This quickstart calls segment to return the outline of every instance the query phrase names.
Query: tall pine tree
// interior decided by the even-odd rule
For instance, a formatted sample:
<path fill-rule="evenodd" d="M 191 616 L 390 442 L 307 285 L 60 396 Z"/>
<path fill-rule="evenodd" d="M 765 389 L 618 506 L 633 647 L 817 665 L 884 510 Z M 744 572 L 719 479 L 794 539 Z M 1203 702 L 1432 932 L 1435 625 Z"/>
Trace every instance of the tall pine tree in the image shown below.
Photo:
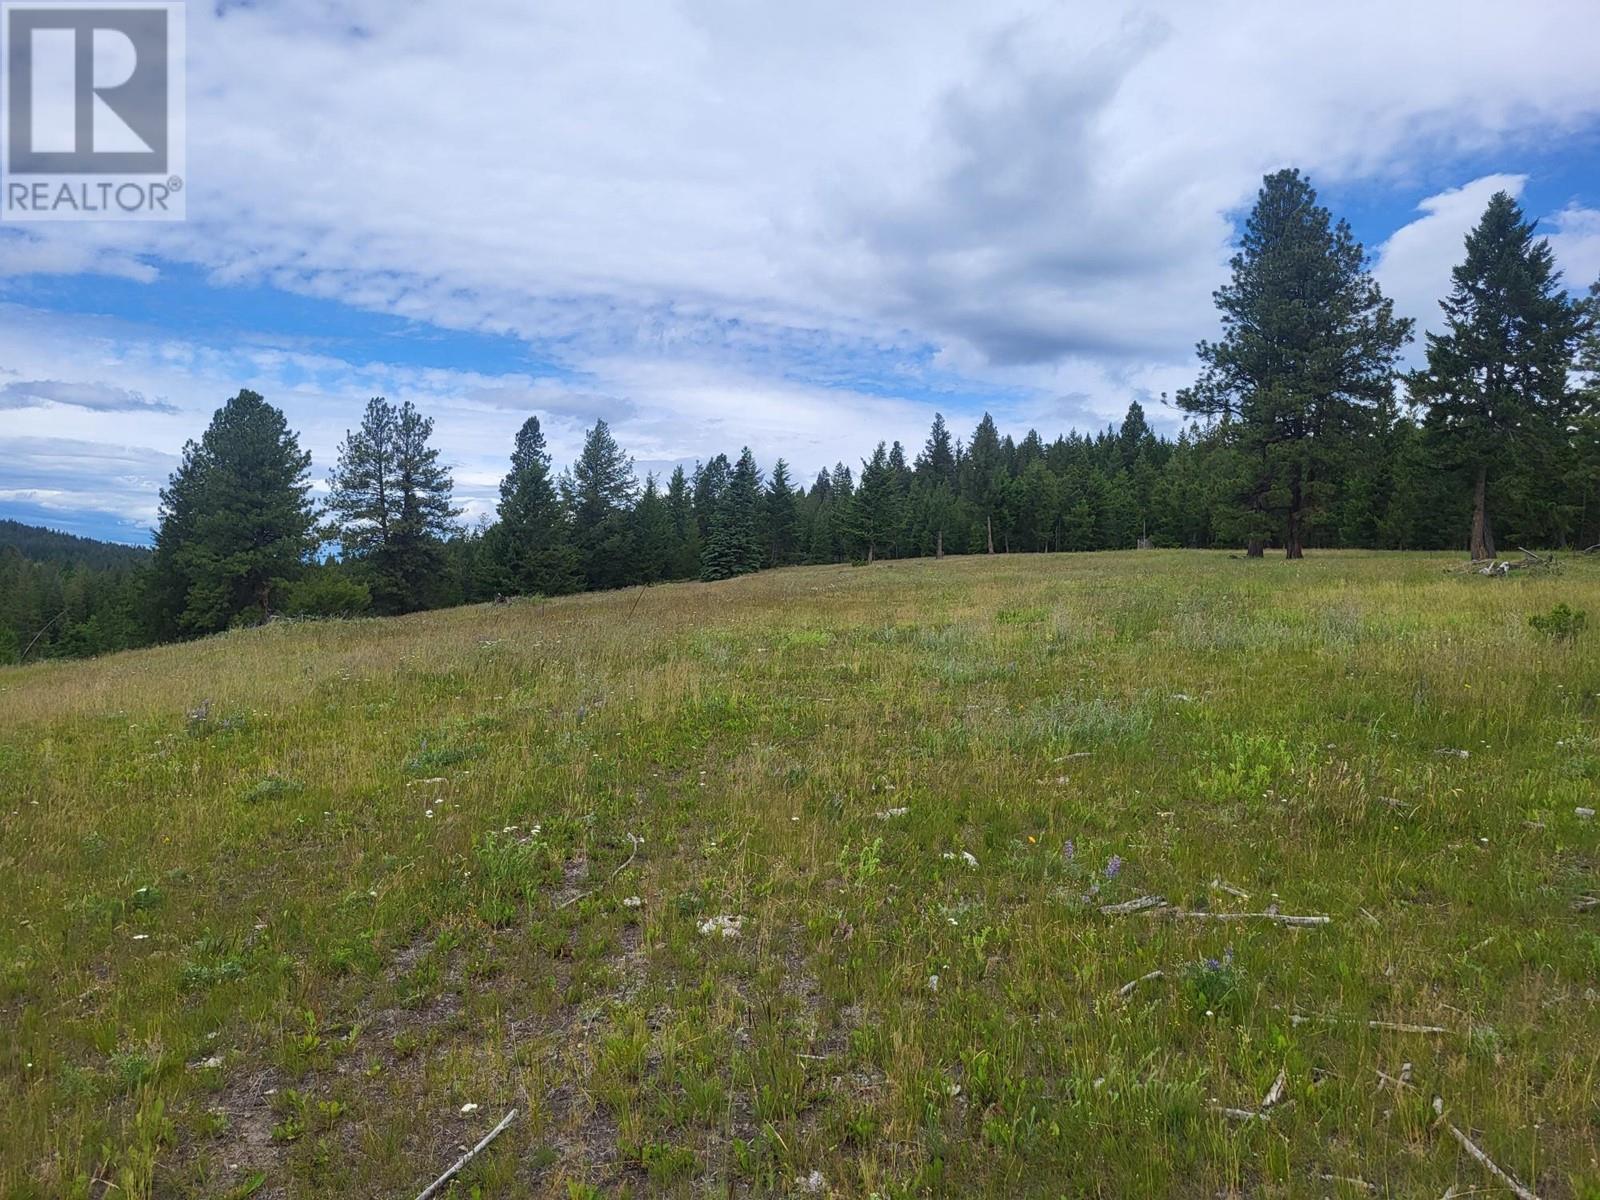
<path fill-rule="evenodd" d="M 538 417 L 530 416 L 517 433 L 510 470 L 500 483 L 499 521 L 487 534 L 487 554 L 493 562 L 505 590 L 525 594 L 557 595 L 575 590 L 581 584 L 567 518 L 551 474 L 551 462 Z"/>
<path fill-rule="evenodd" d="M 1427 368 L 1408 377 L 1412 397 L 1426 407 L 1428 433 L 1447 464 L 1463 472 L 1471 487 L 1472 513 L 1468 545 L 1473 560 L 1493 558 L 1496 551 L 1490 501 L 1494 472 L 1508 464 L 1534 471 L 1560 447 L 1568 425 L 1577 412 L 1578 398 L 1568 385 L 1568 372 L 1581 326 L 1579 308 L 1565 295 L 1548 241 L 1534 238 L 1534 225 L 1506 192 L 1493 196 L 1480 222 L 1466 237 L 1466 258 L 1452 271 L 1452 294 L 1440 304 L 1446 316 L 1446 333 L 1427 335 Z"/>
<path fill-rule="evenodd" d="M 604 419 L 588 431 L 579 457 L 562 480 L 562 493 L 572 519 L 574 541 L 585 586 L 594 589 L 622 587 L 634 581 L 632 535 L 629 513 L 638 490 L 632 459 L 621 450 Z"/>
<path fill-rule="evenodd" d="M 310 453 L 302 452 L 282 413 L 253 391 L 243 390 L 216 412 L 200 442 L 186 445 L 182 462 L 161 494 L 160 525 L 156 535 L 152 592 L 163 606 L 162 633 L 204 634 L 223 629 L 248 612 L 261 621 L 270 614 L 274 592 L 299 574 L 313 545 L 314 514 L 308 498 Z"/>
<path fill-rule="evenodd" d="M 1286 557 L 1300 558 L 1310 519 L 1332 498 L 1361 431 L 1392 392 L 1397 356 L 1410 337 L 1411 321 L 1396 316 L 1371 274 L 1366 254 L 1345 221 L 1334 222 L 1298 170 L 1286 169 L 1266 177 L 1246 226 L 1240 250 L 1231 261 L 1232 280 L 1214 294 L 1224 325 L 1221 342 L 1201 341 L 1196 350 L 1205 368 L 1197 385 L 1178 394 L 1181 407 L 1219 422 L 1224 439 L 1236 448 L 1245 473 L 1236 500 L 1247 514 L 1252 554 L 1275 524 L 1283 535 Z"/>
<path fill-rule="evenodd" d="M 427 607 L 436 600 L 444 561 L 444 540 L 456 531 L 455 520 L 460 511 L 452 503 L 453 480 L 430 442 L 433 424 L 407 401 L 396 407 L 380 396 L 370 399 L 359 430 L 348 431 L 330 479 L 329 506 L 345 556 L 367 573 L 375 603 L 382 611 L 407 612 Z"/>

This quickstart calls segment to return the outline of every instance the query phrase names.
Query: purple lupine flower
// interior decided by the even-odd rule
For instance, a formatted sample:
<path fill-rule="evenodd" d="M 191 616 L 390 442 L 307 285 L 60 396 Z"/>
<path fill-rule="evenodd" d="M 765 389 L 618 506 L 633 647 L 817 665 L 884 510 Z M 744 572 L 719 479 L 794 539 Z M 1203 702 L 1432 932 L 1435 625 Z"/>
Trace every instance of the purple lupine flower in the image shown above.
<path fill-rule="evenodd" d="M 1065 863 L 1069 865 L 1073 863 L 1075 856 L 1075 844 L 1073 839 L 1068 839 L 1065 843 L 1062 850 L 1062 856 Z"/>
<path fill-rule="evenodd" d="M 1204 960 L 1204 968 L 1208 971 L 1215 972 L 1221 970 L 1223 965 L 1221 961 L 1213 957 L 1209 957 Z"/>
<path fill-rule="evenodd" d="M 1108 860 L 1104 872 L 1105 875 L 1108 880 L 1117 878 L 1123 865 L 1123 859 L 1118 855 L 1113 854 Z"/>

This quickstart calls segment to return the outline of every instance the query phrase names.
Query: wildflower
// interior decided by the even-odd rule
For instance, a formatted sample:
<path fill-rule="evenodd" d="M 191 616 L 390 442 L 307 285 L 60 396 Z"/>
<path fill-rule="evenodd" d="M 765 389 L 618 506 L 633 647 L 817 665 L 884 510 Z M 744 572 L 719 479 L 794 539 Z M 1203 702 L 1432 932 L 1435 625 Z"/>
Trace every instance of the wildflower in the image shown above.
<path fill-rule="evenodd" d="M 1073 839 L 1068 839 L 1065 843 L 1062 850 L 1062 858 L 1066 864 L 1071 865 L 1075 858 L 1075 843 Z"/>
<path fill-rule="evenodd" d="M 1037 839 L 1032 835 L 1028 835 L 1027 841 L 1031 844 L 1037 844 Z"/>
<path fill-rule="evenodd" d="M 625 908 L 636 909 L 642 907 L 643 902 L 641 898 L 635 895 L 625 898 L 622 902 Z"/>
<path fill-rule="evenodd" d="M 881 820 L 888 820 L 906 815 L 910 812 L 909 807 L 901 806 L 879 811 L 874 815 Z"/>
<path fill-rule="evenodd" d="M 470 1114 L 478 1110 L 480 1106 L 476 1103 L 469 1102 L 463 1105 L 459 1112 L 464 1115 Z"/>
<path fill-rule="evenodd" d="M 1122 868 L 1124 860 L 1119 856 L 1114 854 L 1108 860 L 1104 871 L 1105 875 L 1108 880 L 1117 878 Z"/>
<path fill-rule="evenodd" d="M 826 1188 L 826 1180 L 820 1171 L 814 1169 L 799 1183 L 800 1189 L 803 1193 L 814 1195 L 822 1193 Z"/>
<path fill-rule="evenodd" d="M 931 974 L 928 978 L 928 986 L 931 991 L 937 992 L 939 987 L 939 974 Z"/>
<path fill-rule="evenodd" d="M 700 933 L 704 936 L 720 935 L 724 938 L 732 938 L 740 935 L 742 924 L 742 917 L 723 914 L 712 917 L 700 924 L 698 928 Z"/>
<path fill-rule="evenodd" d="M 977 869 L 979 866 L 979 862 L 975 856 L 966 851 L 962 851 L 961 858 L 964 864 L 970 869 Z"/>

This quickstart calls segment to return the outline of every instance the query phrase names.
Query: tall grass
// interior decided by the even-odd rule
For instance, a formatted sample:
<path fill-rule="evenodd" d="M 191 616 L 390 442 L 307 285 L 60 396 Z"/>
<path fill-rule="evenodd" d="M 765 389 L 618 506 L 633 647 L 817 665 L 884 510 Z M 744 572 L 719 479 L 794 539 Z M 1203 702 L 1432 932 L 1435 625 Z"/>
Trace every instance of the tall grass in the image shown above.
<path fill-rule="evenodd" d="M 1548 1198 L 1600 1195 L 1600 911 L 1600 826 L 1582 815 L 1600 789 L 1600 635 L 1544 636 L 1529 616 L 1597 606 L 1600 571 L 1581 561 L 1546 579 L 1447 576 L 1440 556 L 1325 553 L 1296 564 L 1159 552 L 935 561 L 791 570 L 733 581 L 368 621 L 273 627 L 89 662 L 0 670 L 0 1195 L 23 1197 L 412 1195 L 513 1106 L 524 1114 L 458 1181 L 455 1195 L 1355 1195 L 1434 1196 L 1493 1184 L 1434 1123 L 1432 1097 L 1502 1165 Z M 1100 911 L 1147 894 L 1181 910 L 1328 914 L 1321 928 Z M 1254 1109 L 1283 1069 L 1289 1100 L 1263 1120 L 1231 1120 L 1220 1108 Z"/>

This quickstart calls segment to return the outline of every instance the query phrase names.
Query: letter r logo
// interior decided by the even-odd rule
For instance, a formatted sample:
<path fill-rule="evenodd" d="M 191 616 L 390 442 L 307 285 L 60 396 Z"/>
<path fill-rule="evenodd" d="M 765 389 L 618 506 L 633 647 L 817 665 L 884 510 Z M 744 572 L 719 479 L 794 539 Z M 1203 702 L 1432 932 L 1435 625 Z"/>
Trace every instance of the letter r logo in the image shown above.
<path fill-rule="evenodd" d="M 4 7 L 8 166 L 11 175 L 161 174 L 169 168 L 169 13 L 164 6 L 83 7 L 69 4 L 12 2 Z"/>

